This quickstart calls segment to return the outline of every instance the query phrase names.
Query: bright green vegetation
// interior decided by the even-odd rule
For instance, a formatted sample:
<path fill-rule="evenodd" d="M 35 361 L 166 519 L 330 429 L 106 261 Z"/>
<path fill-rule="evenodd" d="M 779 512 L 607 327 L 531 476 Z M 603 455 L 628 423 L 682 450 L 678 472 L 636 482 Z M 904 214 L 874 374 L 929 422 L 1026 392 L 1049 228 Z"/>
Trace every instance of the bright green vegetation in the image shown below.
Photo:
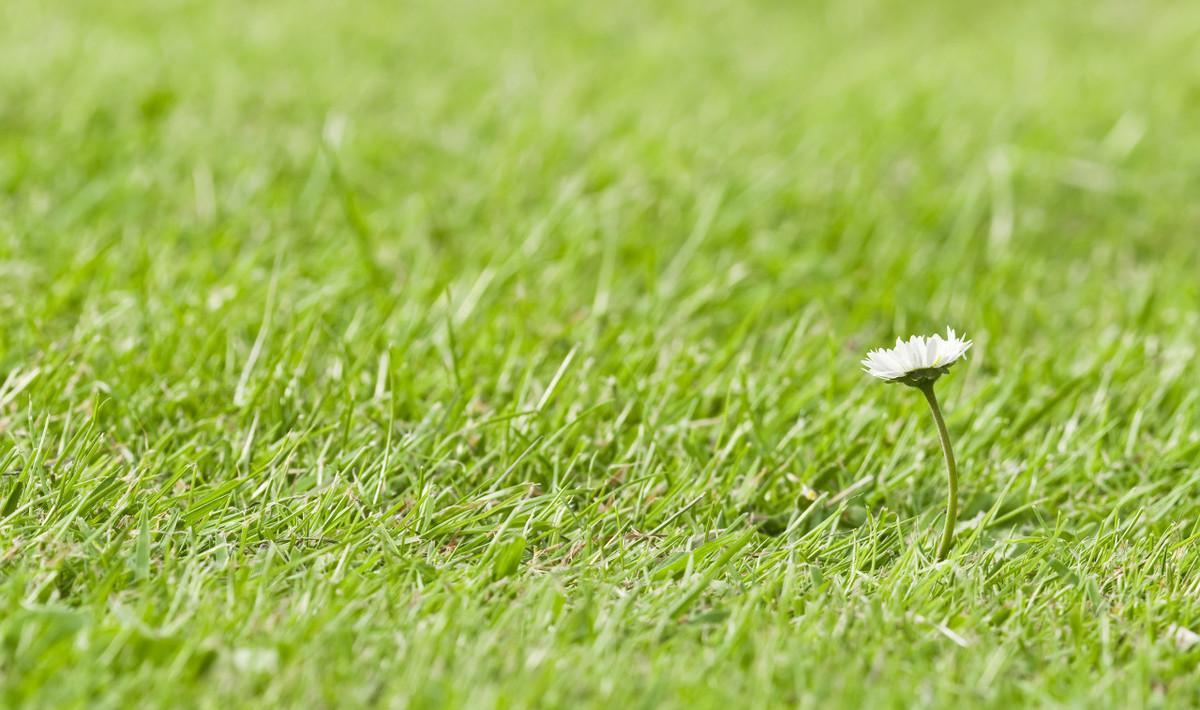
<path fill-rule="evenodd" d="M 1193 3 L 1012 3 L 556 2 L 7 2 L 0 4 L 0 367 L 0 705 L 47 707 L 691 707 L 1195 706 L 1200 700 L 1200 647 L 1178 642 L 1200 627 L 1200 185 L 1200 7 Z M 949 561 L 934 563 L 947 485 L 929 412 L 918 393 L 870 380 L 857 367 L 867 348 L 950 324 L 976 339 L 970 358 L 937 385 L 960 462 L 962 513 Z"/>

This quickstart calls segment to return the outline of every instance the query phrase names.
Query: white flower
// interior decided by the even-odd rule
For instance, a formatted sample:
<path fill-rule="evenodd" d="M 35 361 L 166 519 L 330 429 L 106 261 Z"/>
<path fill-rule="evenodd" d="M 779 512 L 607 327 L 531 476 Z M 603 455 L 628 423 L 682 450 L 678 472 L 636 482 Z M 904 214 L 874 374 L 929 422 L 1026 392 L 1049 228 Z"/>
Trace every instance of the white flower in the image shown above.
<path fill-rule="evenodd" d="M 866 373 L 886 381 L 898 381 L 914 386 L 936 379 L 946 372 L 952 364 L 964 357 L 973 342 L 958 337 L 953 329 L 948 328 L 945 338 L 937 334 L 930 336 L 913 336 L 907 341 L 897 340 L 895 348 L 871 350 L 862 362 Z"/>

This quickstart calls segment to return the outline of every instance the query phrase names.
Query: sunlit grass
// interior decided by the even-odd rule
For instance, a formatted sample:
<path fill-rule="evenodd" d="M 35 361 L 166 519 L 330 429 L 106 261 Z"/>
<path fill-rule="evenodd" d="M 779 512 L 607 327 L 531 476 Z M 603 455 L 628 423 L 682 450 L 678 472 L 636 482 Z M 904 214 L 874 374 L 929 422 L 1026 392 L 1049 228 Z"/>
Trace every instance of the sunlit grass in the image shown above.
<path fill-rule="evenodd" d="M 1200 210 L 1196 189 L 1200 9 L 1183 3 L 1024 4 L 987 10 L 932 3 L 422 3 L 15 3 L 0 5 L 0 703 L 6 706 L 328 706 L 885 707 L 1052 704 L 1116 707 L 1200 703 L 1200 653 L 1177 629 L 1200 631 L 1198 374 Z M 934 563 L 946 485 L 920 397 L 885 397 L 857 368 L 867 347 L 952 323 L 970 326 L 972 355 L 939 385 L 959 461 L 961 520 L 949 562 Z"/>

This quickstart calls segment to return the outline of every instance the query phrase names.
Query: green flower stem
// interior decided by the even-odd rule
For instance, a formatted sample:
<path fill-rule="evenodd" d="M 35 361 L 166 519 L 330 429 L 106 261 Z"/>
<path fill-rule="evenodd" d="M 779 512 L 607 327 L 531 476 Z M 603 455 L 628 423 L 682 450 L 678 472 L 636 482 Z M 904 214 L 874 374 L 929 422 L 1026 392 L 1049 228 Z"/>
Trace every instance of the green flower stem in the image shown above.
<path fill-rule="evenodd" d="M 947 429 L 933 387 L 933 381 L 923 383 L 918 387 L 925 396 L 938 429 L 941 445 L 947 467 L 948 484 L 947 512 L 944 531 L 937 555 L 937 560 L 942 561 L 947 557 L 952 545 L 958 510 L 958 481 L 956 463 Z"/>

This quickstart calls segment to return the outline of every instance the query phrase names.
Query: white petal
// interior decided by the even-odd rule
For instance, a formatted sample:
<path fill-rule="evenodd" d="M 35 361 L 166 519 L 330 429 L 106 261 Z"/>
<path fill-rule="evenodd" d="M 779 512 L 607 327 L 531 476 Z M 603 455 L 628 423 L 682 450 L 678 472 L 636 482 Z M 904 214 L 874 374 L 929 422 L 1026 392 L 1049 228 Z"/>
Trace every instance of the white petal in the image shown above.
<path fill-rule="evenodd" d="M 945 337 L 939 334 L 928 336 L 912 335 L 907 341 L 897 338 L 894 348 L 882 348 L 869 351 L 861 363 L 867 373 L 882 379 L 889 380 L 899 379 L 914 371 L 938 367 L 947 367 L 963 357 L 972 345 L 972 341 L 961 338 L 953 328 L 947 327 Z"/>

